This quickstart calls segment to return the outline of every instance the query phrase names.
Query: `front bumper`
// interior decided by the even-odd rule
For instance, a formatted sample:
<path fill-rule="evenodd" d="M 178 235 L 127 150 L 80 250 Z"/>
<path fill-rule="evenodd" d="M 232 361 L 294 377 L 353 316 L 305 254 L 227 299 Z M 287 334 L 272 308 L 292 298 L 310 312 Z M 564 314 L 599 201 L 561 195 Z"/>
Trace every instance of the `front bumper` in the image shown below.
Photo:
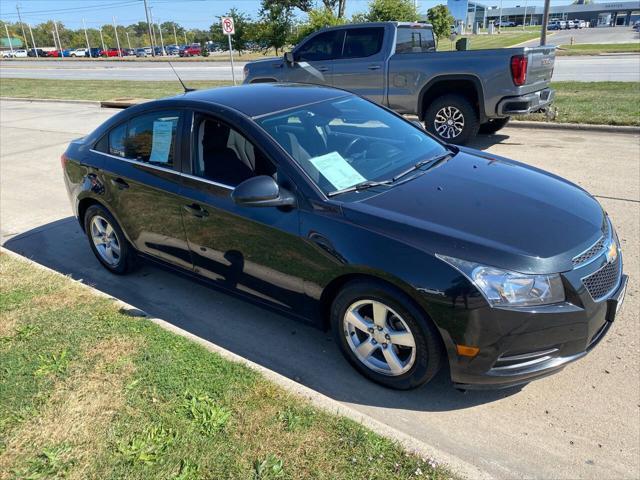
<path fill-rule="evenodd" d="M 574 270 L 564 280 L 568 291 L 566 302 L 527 310 L 482 308 L 470 312 L 469 322 L 463 340 L 468 345 L 478 345 L 481 353 L 472 358 L 460 356 L 448 350 L 452 381 L 458 389 L 498 389 L 520 385 L 556 373 L 568 364 L 585 356 L 600 342 L 611 328 L 624 297 L 628 279 L 622 272 L 622 258 L 619 262 L 620 276 L 615 289 L 604 298 L 594 301 L 581 283 L 585 271 Z M 596 263 L 589 268 L 596 270 L 604 267 Z M 582 286 L 573 291 L 572 284 Z"/>
<path fill-rule="evenodd" d="M 498 116 L 522 115 L 532 113 L 548 107 L 552 103 L 555 98 L 555 90 L 548 88 L 536 92 L 514 97 L 507 97 L 502 99 L 497 106 L 497 112 Z"/>

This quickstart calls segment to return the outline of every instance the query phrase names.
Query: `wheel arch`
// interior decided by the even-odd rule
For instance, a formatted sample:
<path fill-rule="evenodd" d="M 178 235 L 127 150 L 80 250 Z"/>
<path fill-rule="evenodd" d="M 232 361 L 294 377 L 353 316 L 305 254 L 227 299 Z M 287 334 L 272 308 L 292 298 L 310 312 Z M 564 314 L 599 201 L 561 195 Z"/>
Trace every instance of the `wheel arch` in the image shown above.
<path fill-rule="evenodd" d="M 481 123 L 486 122 L 486 114 L 484 110 L 484 96 L 482 84 L 479 78 L 473 75 L 443 75 L 434 78 L 427 83 L 421 90 L 418 99 L 418 116 L 420 120 L 424 120 L 424 117 L 431 101 L 440 96 L 447 94 L 456 94 L 461 95 L 468 99 L 474 107 Z"/>

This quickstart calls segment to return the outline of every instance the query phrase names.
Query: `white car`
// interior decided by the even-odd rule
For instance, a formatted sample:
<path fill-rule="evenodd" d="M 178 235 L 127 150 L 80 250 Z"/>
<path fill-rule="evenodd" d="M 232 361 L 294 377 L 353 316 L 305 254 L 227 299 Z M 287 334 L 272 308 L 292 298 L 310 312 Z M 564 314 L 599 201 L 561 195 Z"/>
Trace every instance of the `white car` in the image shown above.
<path fill-rule="evenodd" d="M 19 50 L 14 50 L 13 58 L 24 58 L 28 57 L 28 55 L 27 50 L 21 49 Z"/>
<path fill-rule="evenodd" d="M 83 48 L 79 48 L 74 50 L 73 49 L 70 53 L 70 56 L 73 57 L 83 57 L 87 56 L 87 49 Z"/>

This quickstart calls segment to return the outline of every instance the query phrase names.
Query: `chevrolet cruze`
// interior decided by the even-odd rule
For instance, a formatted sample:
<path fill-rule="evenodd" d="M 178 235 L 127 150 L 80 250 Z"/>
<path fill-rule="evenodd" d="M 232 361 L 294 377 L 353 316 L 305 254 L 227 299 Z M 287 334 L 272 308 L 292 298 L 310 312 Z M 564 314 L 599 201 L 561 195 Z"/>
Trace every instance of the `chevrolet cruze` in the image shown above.
<path fill-rule="evenodd" d="M 441 143 L 410 121 L 368 101 L 338 89 L 307 85 L 261 84 L 193 92 L 132 107 L 115 115 L 89 135 L 72 142 L 62 157 L 64 177 L 72 206 L 98 261 L 114 274 L 125 274 L 143 258 L 175 267 L 220 287 L 332 329 L 344 357 L 363 375 L 389 388 L 410 389 L 429 381 L 443 365 L 458 388 L 496 388 L 522 384 L 550 374 L 588 353 L 609 331 L 622 302 L 627 282 L 615 229 L 601 205 L 585 190 L 555 175 L 495 155 Z"/>

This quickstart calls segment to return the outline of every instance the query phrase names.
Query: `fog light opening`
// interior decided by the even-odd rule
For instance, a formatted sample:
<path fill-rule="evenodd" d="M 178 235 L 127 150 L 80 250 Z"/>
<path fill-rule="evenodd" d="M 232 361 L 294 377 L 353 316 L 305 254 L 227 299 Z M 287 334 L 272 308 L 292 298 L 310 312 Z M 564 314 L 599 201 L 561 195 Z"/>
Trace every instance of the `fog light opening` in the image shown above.
<path fill-rule="evenodd" d="M 458 355 L 463 356 L 470 357 L 474 357 L 478 354 L 480 349 L 477 347 L 468 346 L 464 345 L 456 345 Z"/>

